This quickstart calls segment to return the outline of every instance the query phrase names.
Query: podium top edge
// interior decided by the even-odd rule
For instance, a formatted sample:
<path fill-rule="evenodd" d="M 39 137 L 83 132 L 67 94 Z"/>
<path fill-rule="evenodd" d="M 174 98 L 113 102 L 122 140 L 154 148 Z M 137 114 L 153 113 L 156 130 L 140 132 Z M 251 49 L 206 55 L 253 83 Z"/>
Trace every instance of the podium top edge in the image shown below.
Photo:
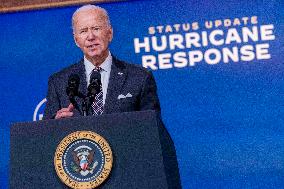
<path fill-rule="evenodd" d="M 107 114 L 103 114 L 99 116 L 91 116 L 93 115 L 87 116 L 82 116 L 74 117 L 59 119 L 53 119 L 43 120 L 33 121 L 15 122 L 10 124 L 10 128 L 11 128 L 18 125 L 34 124 L 39 123 L 55 122 L 60 121 L 67 121 L 85 119 L 103 119 L 113 117 L 123 116 L 132 117 L 130 116 L 136 117 L 139 115 L 144 114 L 142 115 L 147 115 L 147 117 L 156 117 L 160 115 L 160 112 L 158 112 L 154 110 L 147 110 L 145 111 L 137 111 L 127 112 L 117 113 Z"/>

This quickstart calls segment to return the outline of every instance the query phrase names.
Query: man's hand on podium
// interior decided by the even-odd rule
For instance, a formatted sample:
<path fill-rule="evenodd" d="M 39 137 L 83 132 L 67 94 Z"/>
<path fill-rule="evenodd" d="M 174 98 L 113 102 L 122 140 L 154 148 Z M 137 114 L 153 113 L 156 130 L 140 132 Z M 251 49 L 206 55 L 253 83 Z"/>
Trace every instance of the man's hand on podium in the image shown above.
<path fill-rule="evenodd" d="M 64 118 L 68 117 L 72 117 L 73 115 L 73 113 L 74 107 L 72 103 L 71 102 L 67 108 L 63 108 L 57 111 L 55 118 L 56 119 Z"/>

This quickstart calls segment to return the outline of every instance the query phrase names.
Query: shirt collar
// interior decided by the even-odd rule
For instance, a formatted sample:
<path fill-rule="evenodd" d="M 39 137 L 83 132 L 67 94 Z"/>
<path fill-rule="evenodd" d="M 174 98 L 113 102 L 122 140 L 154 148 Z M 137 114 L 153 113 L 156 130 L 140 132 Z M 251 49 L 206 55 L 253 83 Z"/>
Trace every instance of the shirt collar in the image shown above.
<path fill-rule="evenodd" d="M 111 53 L 109 51 L 107 58 L 105 60 L 100 66 L 102 69 L 102 71 L 109 72 L 111 71 L 112 59 Z M 92 70 L 96 67 L 88 60 L 87 59 L 84 55 L 84 63 L 87 77 L 88 76 L 90 76 L 92 72 Z"/>

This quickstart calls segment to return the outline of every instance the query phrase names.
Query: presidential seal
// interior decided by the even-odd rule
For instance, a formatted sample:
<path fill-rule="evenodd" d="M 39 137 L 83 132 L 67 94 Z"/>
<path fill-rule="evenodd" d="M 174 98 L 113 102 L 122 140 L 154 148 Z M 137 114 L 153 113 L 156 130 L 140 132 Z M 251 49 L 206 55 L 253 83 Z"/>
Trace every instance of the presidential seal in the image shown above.
<path fill-rule="evenodd" d="M 113 158 L 111 149 L 109 145 L 105 139 L 99 135 L 93 132 L 89 131 L 78 131 L 68 135 L 61 141 L 56 150 L 54 160 L 55 169 L 58 176 L 66 185 L 74 189 L 89 189 L 94 188 L 98 186 L 106 180 L 110 173 L 112 166 Z"/>

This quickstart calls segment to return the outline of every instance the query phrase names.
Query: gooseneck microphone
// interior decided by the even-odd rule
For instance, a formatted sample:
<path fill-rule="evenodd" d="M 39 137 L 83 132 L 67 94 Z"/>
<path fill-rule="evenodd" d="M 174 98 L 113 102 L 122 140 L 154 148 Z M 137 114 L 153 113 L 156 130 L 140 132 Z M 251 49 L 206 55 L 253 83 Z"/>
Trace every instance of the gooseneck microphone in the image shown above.
<path fill-rule="evenodd" d="M 101 82 L 101 76 L 99 72 L 95 71 L 93 71 L 90 78 L 90 83 L 87 89 L 88 89 L 88 92 L 86 97 L 84 94 L 80 93 L 79 89 L 80 81 L 80 77 L 76 74 L 71 74 L 68 79 L 68 83 L 66 89 L 66 93 L 68 96 L 70 101 L 74 106 L 80 113 L 81 115 L 86 116 L 88 115 L 88 112 L 91 106 L 95 99 L 96 95 L 100 92 Z M 80 108 L 76 100 L 76 97 L 78 97 L 82 99 L 82 110 L 80 110 Z"/>
<path fill-rule="evenodd" d="M 78 96 L 79 93 L 78 88 L 79 90 L 80 79 L 78 75 L 76 74 L 71 74 L 69 77 L 68 81 L 68 85 L 66 89 L 66 92 L 69 97 L 70 101 L 72 100 L 70 99 L 74 99 L 77 95 Z"/>
<path fill-rule="evenodd" d="M 80 97 L 81 95 L 81 93 L 79 91 L 80 79 L 78 75 L 76 74 L 71 74 L 68 79 L 68 85 L 66 89 L 66 92 L 69 98 L 70 102 L 74 105 L 75 109 L 76 109 L 82 114 L 77 102 L 76 102 L 75 98 L 76 96 Z"/>
<path fill-rule="evenodd" d="M 100 92 L 101 82 L 101 74 L 97 71 L 93 71 L 90 77 L 90 83 L 88 87 L 88 95 L 87 93 L 88 99 L 88 105 L 87 110 L 89 110 L 92 104 L 95 100 L 96 95 Z"/>
<path fill-rule="evenodd" d="M 95 71 L 93 71 L 90 78 L 90 83 L 88 87 L 88 97 L 94 99 L 96 95 L 100 90 L 101 82 L 101 76 L 99 72 Z"/>

